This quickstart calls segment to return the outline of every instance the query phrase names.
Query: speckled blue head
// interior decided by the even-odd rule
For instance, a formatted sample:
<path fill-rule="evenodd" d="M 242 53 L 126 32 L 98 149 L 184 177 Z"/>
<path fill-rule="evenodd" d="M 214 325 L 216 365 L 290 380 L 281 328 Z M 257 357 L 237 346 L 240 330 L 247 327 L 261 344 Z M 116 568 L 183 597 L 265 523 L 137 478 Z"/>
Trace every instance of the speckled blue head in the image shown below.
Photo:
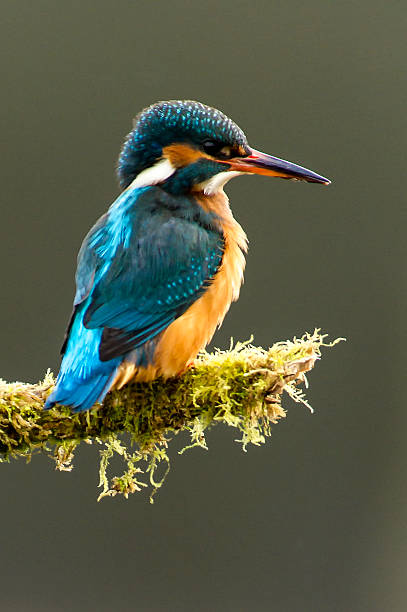
<path fill-rule="evenodd" d="M 241 147 L 243 151 L 250 152 L 245 134 L 233 121 L 217 109 L 205 105 L 199 102 L 189 100 L 157 102 L 145 109 L 134 119 L 134 129 L 130 132 L 125 141 L 119 158 L 117 171 L 120 185 L 123 189 L 127 187 L 141 171 L 151 166 L 161 157 L 163 148 L 174 143 L 185 143 L 200 148 L 206 141 L 223 146 L 234 148 Z"/>

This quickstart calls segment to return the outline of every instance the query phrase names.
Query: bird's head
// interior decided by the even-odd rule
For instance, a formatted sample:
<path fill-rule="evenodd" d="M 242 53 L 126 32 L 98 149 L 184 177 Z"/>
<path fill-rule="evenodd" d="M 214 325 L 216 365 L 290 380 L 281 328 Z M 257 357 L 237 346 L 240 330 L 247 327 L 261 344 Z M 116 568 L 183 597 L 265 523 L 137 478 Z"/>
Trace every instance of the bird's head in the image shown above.
<path fill-rule="evenodd" d="M 120 155 L 118 165 L 118 174 L 120 185 L 124 190 L 132 183 L 140 187 L 159 184 L 174 195 L 199 190 L 209 195 L 217 192 L 231 177 L 244 173 L 265 175 L 325 184 L 330 184 L 329 180 L 307 169 L 287 161 L 260 152 L 250 147 L 242 130 L 230 119 L 218 110 L 195 101 L 161 101 L 143 110 L 134 121 L 134 128 L 127 137 Z"/>

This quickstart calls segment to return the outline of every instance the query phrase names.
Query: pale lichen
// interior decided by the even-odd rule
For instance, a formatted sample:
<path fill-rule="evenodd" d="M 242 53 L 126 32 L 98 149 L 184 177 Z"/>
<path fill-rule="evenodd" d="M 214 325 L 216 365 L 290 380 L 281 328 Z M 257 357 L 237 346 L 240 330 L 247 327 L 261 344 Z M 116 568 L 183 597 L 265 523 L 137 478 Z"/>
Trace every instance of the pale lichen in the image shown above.
<path fill-rule="evenodd" d="M 51 373 L 47 372 L 44 381 L 36 385 L 0 382 L 0 450 L 2 461 L 24 456 L 28 461 L 34 453 L 43 450 L 49 452 L 52 447 L 57 469 L 67 471 L 72 469 L 75 449 L 82 442 L 101 444 L 99 486 L 103 489 L 98 499 L 119 494 L 127 495 L 148 486 L 142 478 L 145 473 L 153 490 L 150 499 L 162 484 L 169 469 L 168 444 L 172 435 L 182 430 L 189 431 L 191 442 L 182 452 L 197 445 L 207 449 L 205 433 L 209 427 L 221 422 L 238 429 L 243 451 L 250 444 L 261 445 L 271 433 L 271 426 L 287 414 L 280 403 L 283 390 L 296 401 L 310 407 L 298 384 L 306 381 L 305 373 L 313 368 L 323 346 L 333 346 L 339 339 L 331 343 L 324 343 L 325 336 L 317 330 L 312 334 L 306 334 L 301 338 L 277 343 L 267 350 L 255 347 L 248 343 L 238 343 L 228 351 L 203 352 L 183 376 L 166 380 L 159 379 L 150 383 L 132 383 L 120 390 L 109 393 L 104 402 L 85 413 L 73 414 L 69 408 L 58 406 L 49 411 L 43 411 L 43 404 L 55 383 Z M 109 460 L 115 455 L 121 456 L 126 469 L 121 476 L 108 477 Z M 166 467 L 160 479 L 156 474 L 162 464 Z"/>

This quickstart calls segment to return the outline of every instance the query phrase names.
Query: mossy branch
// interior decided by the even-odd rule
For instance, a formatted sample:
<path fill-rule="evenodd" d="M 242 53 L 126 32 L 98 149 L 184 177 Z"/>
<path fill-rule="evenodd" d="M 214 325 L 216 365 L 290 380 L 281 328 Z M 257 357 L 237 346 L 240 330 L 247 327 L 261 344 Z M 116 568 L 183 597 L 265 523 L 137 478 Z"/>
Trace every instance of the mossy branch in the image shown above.
<path fill-rule="evenodd" d="M 262 444 L 271 432 L 271 426 L 286 414 L 280 402 L 284 391 L 297 402 L 301 402 L 310 408 L 298 384 L 306 382 L 305 375 L 312 368 L 319 357 L 321 346 L 332 346 L 340 340 L 328 344 L 323 341 L 325 337 L 317 330 L 312 334 L 305 334 L 302 338 L 278 343 L 268 350 L 254 347 L 247 343 L 239 343 L 228 351 L 217 351 L 213 354 L 203 353 L 183 376 L 165 381 L 157 380 L 151 383 L 134 383 L 108 394 L 104 402 L 86 413 L 74 414 L 67 407 L 56 407 L 49 411 L 43 411 L 43 404 L 54 384 L 54 377 L 48 372 L 44 381 L 36 385 L 0 381 L 0 452 L 4 461 L 22 456 L 29 460 L 35 452 L 52 450 L 57 469 L 71 471 L 75 448 L 83 441 L 89 443 L 96 442 L 104 446 L 100 453 L 100 498 L 120 493 L 126 496 L 148 485 L 142 479 L 142 464 L 146 461 L 145 471 L 154 493 L 161 485 L 164 479 L 156 480 L 156 469 L 163 461 L 169 467 L 167 448 L 171 435 L 185 429 L 191 435 L 191 444 L 183 450 L 197 445 L 207 449 L 204 433 L 209 426 L 222 422 L 239 430 L 240 440 L 245 451 L 248 444 Z M 107 471 L 109 460 L 116 453 L 123 458 L 126 468 L 123 474 L 108 480 Z M 123 441 L 124 432 L 130 438 L 126 446 Z"/>

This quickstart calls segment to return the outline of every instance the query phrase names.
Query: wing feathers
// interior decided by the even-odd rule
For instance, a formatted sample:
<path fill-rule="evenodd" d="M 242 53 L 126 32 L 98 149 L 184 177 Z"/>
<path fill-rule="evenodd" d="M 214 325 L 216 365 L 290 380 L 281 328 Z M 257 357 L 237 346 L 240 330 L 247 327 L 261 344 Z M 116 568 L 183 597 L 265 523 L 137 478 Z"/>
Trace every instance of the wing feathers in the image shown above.
<path fill-rule="evenodd" d="M 133 205 L 129 206 L 130 196 L 120 196 L 117 202 L 89 233 L 81 249 L 78 261 L 76 305 L 88 296 L 89 300 L 83 319 L 84 326 L 89 329 L 103 329 L 99 349 L 99 357 L 103 362 L 123 355 L 154 337 L 188 309 L 194 301 L 200 297 L 219 268 L 222 259 L 224 244 L 223 236 L 217 227 L 199 223 L 199 217 L 191 215 L 192 201 L 188 200 L 185 205 L 188 214 L 183 215 L 177 201 L 177 213 L 160 203 L 162 191 L 156 188 L 149 190 L 141 190 L 137 197 L 133 193 Z"/>

